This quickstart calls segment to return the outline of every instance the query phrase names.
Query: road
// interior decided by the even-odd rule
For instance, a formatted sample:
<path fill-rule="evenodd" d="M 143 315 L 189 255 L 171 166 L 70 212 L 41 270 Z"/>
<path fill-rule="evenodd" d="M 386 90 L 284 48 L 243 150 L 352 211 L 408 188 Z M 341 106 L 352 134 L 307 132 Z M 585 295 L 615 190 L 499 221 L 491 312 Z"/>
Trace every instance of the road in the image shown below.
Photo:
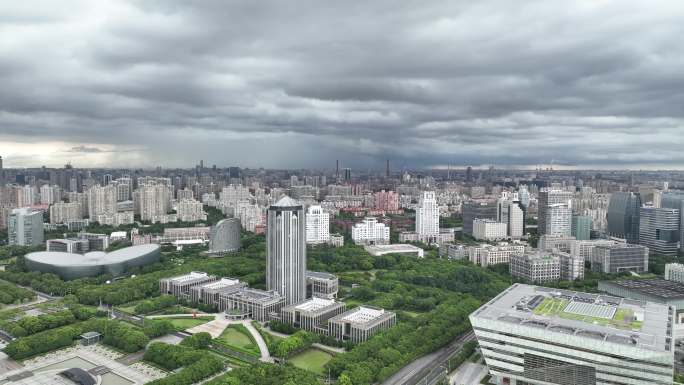
<path fill-rule="evenodd" d="M 470 331 L 461 336 L 445 347 L 437 351 L 422 357 L 408 364 L 398 372 L 382 383 L 382 385 L 413 385 L 426 383 L 429 385 L 436 383 L 439 379 L 445 375 L 446 368 L 444 366 L 449 358 L 461 349 L 464 343 L 475 339 L 474 333 Z"/>
<path fill-rule="evenodd" d="M 450 384 L 457 385 L 462 385 L 479 384 L 482 378 L 483 378 L 488 374 L 488 369 L 485 365 L 471 362 L 465 362 L 454 375 L 450 380 Z"/>

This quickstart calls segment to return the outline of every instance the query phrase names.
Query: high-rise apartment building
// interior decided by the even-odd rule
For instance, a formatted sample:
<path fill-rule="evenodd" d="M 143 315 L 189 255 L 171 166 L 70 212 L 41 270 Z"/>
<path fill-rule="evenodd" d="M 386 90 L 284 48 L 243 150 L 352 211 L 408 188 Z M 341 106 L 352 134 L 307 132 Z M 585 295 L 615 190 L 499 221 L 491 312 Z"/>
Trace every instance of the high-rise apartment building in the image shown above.
<path fill-rule="evenodd" d="M 525 207 L 521 202 L 517 193 L 504 192 L 497 203 L 497 222 L 505 223 L 507 226 L 507 236 L 515 239 L 520 238 L 524 235 L 525 227 Z"/>
<path fill-rule="evenodd" d="M 329 221 L 329 214 L 319 205 L 312 205 L 307 208 L 306 217 L 306 243 L 311 244 L 319 244 L 326 243 L 330 240 Z"/>
<path fill-rule="evenodd" d="M 8 237 L 10 245 L 27 246 L 37 246 L 42 244 L 44 240 L 43 215 L 41 211 L 33 210 L 26 208 L 13 209 L 8 221 Z"/>
<path fill-rule="evenodd" d="M 81 210 L 81 206 L 78 202 L 70 203 L 59 202 L 54 204 L 49 208 L 50 222 L 52 224 L 62 224 L 77 220 L 82 219 Z"/>
<path fill-rule="evenodd" d="M 120 178 L 109 183 L 116 187 L 117 195 L 117 201 L 120 202 L 131 200 L 132 195 L 131 194 L 132 186 L 132 182 L 130 178 Z"/>
<path fill-rule="evenodd" d="M 177 200 L 190 199 L 194 199 L 194 195 L 192 190 L 187 188 L 186 188 L 181 190 L 182 189 L 177 190 L 176 195 L 177 193 Z"/>
<path fill-rule="evenodd" d="M 25 185 L 16 190 L 18 195 L 17 196 L 18 207 L 26 207 L 36 205 L 39 201 L 39 197 L 38 192 L 35 186 L 29 185 Z"/>
<path fill-rule="evenodd" d="M 629 192 L 616 192 L 611 195 L 606 216 L 607 222 L 607 233 L 612 236 L 625 239 L 628 243 L 638 243 L 639 235 L 639 225 L 640 221 L 639 217 L 642 204 L 640 194 Z"/>
<path fill-rule="evenodd" d="M 470 315 L 470 321 L 494 383 L 516 385 L 595 385 L 618 384 L 643 385 L 671 385 L 674 368 L 673 308 L 660 304 L 619 298 L 597 294 L 584 293 L 519 284 L 514 284 Z"/>
<path fill-rule="evenodd" d="M 539 235 L 562 235 L 571 236 L 572 201 L 574 196 L 572 192 L 551 187 L 540 190 L 538 198 L 538 231 Z"/>
<path fill-rule="evenodd" d="M 162 217 L 166 215 L 170 208 L 171 197 L 172 195 L 170 187 L 164 184 L 153 183 L 149 183 L 140 186 L 134 193 L 134 206 L 140 215 L 141 220 L 154 223 L 163 221 Z"/>
<path fill-rule="evenodd" d="M 268 222 L 267 235 L 268 251 L 266 281 L 268 290 L 276 291 L 285 297 L 285 303 L 289 305 L 302 301 L 306 295 L 306 219 L 303 206 L 298 202 L 286 196 L 268 208 Z"/>
<path fill-rule="evenodd" d="M 639 240 L 639 244 L 648 247 L 651 253 L 672 256 L 676 256 L 678 251 L 680 238 L 679 233 L 679 227 L 680 215 L 678 209 L 659 208 L 649 207 L 642 207 L 640 211 Z"/>
<path fill-rule="evenodd" d="M 203 209 L 203 204 L 200 202 L 193 199 L 185 199 L 178 201 L 176 209 L 177 211 L 177 217 L 179 221 L 187 222 L 204 221 L 207 219 L 207 213 Z"/>
<path fill-rule="evenodd" d="M 374 207 L 376 210 L 395 211 L 399 209 L 399 194 L 393 191 L 388 191 L 382 190 L 373 194 L 374 202 Z"/>
<path fill-rule="evenodd" d="M 424 191 L 421 195 L 418 205 L 416 208 L 416 218 L 415 220 L 416 232 L 422 241 L 428 243 L 435 241 L 439 234 L 439 208 L 437 204 L 434 191 Z"/>
<path fill-rule="evenodd" d="M 91 221 L 97 221 L 99 215 L 113 215 L 117 213 L 117 194 L 116 187 L 111 185 L 103 186 L 96 185 L 87 190 L 88 211 L 88 215 Z"/>
<path fill-rule="evenodd" d="M 40 203 L 44 205 L 50 205 L 60 201 L 62 198 L 62 192 L 60 187 L 56 185 L 50 185 L 46 184 L 40 187 Z"/>

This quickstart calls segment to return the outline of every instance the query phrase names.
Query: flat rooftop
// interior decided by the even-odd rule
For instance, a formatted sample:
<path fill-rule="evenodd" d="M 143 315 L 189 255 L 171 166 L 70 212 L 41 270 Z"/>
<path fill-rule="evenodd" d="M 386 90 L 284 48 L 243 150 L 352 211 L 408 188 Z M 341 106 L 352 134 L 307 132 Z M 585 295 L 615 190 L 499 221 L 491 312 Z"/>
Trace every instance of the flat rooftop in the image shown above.
<path fill-rule="evenodd" d="M 214 290 L 220 289 L 236 285 L 240 283 L 241 282 L 237 279 L 229 278 L 221 278 L 220 280 L 210 283 L 203 285 L 202 286 L 203 289 Z"/>
<path fill-rule="evenodd" d="M 362 305 L 357 308 L 348 311 L 332 318 L 331 321 L 341 321 L 359 324 L 366 324 L 386 315 L 391 313 L 384 310 L 384 309 L 367 306 Z"/>
<path fill-rule="evenodd" d="M 376 256 L 393 253 L 416 253 L 421 256 L 422 256 L 424 252 L 422 248 L 409 244 L 390 244 L 388 245 L 368 245 L 364 246 L 365 250 L 370 254 Z"/>
<path fill-rule="evenodd" d="M 609 296 L 520 284 L 514 284 L 470 316 L 477 318 L 495 320 L 564 334 L 568 334 L 622 344 L 660 352 L 668 351 L 671 346 L 672 327 L 668 320 L 670 315 L 668 306 L 656 303 L 632 300 Z"/>
<path fill-rule="evenodd" d="M 297 310 L 308 312 L 315 312 L 335 304 L 335 300 L 313 297 L 313 298 L 305 300 L 293 306 Z"/>
<path fill-rule="evenodd" d="M 306 276 L 309 277 L 322 279 L 331 280 L 338 278 L 333 274 L 325 272 L 307 271 L 306 272 Z"/>
<path fill-rule="evenodd" d="M 206 273 L 202 272 L 192 272 L 187 274 L 170 278 L 168 279 L 176 283 L 182 283 L 191 281 L 204 278 L 208 278 L 210 276 Z"/>
<path fill-rule="evenodd" d="M 242 298 L 242 299 L 254 301 L 264 302 L 272 300 L 276 300 L 282 298 L 278 292 L 274 291 L 266 291 L 258 289 L 248 288 L 243 288 L 243 289 L 233 293 L 229 294 L 229 296 Z"/>
<path fill-rule="evenodd" d="M 603 281 L 602 283 L 619 287 L 662 299 L 663 300 L 671 300 L 684 299 L 684 284 L 659 278 L 655 278 L 651 279 L 624 280 L 608 281 Z"/>

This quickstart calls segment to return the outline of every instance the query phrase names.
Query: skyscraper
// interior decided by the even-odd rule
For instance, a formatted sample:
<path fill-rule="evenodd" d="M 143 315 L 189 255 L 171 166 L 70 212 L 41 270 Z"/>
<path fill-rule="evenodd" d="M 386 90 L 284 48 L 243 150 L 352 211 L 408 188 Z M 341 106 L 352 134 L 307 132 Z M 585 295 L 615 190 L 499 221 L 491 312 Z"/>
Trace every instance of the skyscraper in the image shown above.
<path fill-rule="evenodd" d="M 591 231 L 592 224 L 592 220 L 591 216 L 581 215 L 572 215 L 572 228 L 571 235 L 578 240 L 589 240 Z"/>
<path fill-rule="evenodd" d="M 424 242 L 433 242 L 439 234 L 439 208 L 437 204 L 434 191 L 424 191 L 421 196 L 416 211 L 416 216 L 415 223 L 416 229 L 419 239 Z"/>
<path fill-rule="evenodd" d="M 305 299 L 306 295 L 306 223 L 303 205 L 287 196 L 283 196 L 279 201 L 269 207 L 268 212 L 268 219 L 267 236 L 268 250 L 266 280 L 268 290 L 274 290 L 286 298 L 286 304 L 293 304 Z"/>
<path fill-rule="evenodd" d="M 499 200 L 497 204 L 497 222 L 506 223 L 507 225 L 507 235 L 511 238 L 520 238 L 524 235 L 525 225 L 525 208 L 520 201 L 517 193 L 504 192 Z"/>
<path fill-rule="evenodd" d="M 679 210 L 675 209 L 647 207 L 642 207 L 640 211 L 639 240 L 639 244 L 648 247 L 652 253 L 673 256 L 677 255 L 679 240 Z"/>
<path fill-rule="evenodd" d="M 538 231 L 539 235 L 560 235 L 571 236 L 571 231 L 572 201 L 574 193 L 554 188 L 544 188 L 539 192 L 538 203 Z"/>
<path fill-rule="evenodd" d="M 684 250 L 684 191 L 678 190 L 669 190 L 669 192 L 665 186 L 664 188 L 664 192 L 661 199 L 661 207 L 666 208 L 675 209 L 679 210 L 680 217 L 679 224 L 679 234 L 680 250 Z"/>
<path fill-rule="evenodd" d="M 629 192 L 617 192 L 612 194 L 609 203 L 607 213 L 607 233 L 612 236 L 626 239 L 630 243 L 638 243 L 639 237 L 639 211 L 642 204 L 640 194 Z"/>
<path fill-rule="evenodd" d="M 36 211 L 26 208 L 19 208 L 12 211 L 8 221 L 8 236 L 10 245 L 29 246 L 37 246 L 42 244 L 44 239 L 43 216 L 41 211 Z"/>

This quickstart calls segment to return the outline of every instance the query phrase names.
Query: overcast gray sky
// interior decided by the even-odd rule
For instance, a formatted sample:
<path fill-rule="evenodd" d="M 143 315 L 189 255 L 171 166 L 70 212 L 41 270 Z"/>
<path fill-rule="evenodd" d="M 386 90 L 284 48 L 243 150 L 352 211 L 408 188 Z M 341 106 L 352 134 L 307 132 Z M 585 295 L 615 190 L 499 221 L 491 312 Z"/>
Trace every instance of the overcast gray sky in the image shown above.
<path fill-rule="evenodd" d="M 684 12 L 682 1 L 547 1 L 322 1 L 318 0 L 268 1 L 118 1 L 0 1 L 0 152 L 7 166 L 59 166 L 70 160 L 75 166 L 191 166 L 203 158 L 206 164 L 260 167 L 333 167 L 336 158 L 347 166 L 381 168 L 388 157 L 396 167 L 436 167 L 448 164 L 463 165 L 531 166 L 552 163 L 577 167 L 680 168 L 684 165 Z"/>

